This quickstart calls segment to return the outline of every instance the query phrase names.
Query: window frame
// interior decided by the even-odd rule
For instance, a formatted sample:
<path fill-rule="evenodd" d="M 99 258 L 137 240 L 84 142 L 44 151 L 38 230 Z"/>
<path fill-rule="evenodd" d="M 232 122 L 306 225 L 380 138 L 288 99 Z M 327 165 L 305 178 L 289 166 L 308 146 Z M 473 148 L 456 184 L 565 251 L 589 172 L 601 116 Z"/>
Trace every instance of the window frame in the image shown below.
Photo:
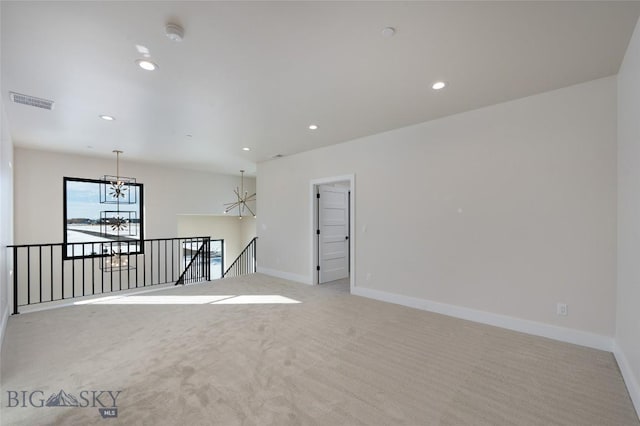
<path fill-rule="evenodd" d="M 128 252 L 131 256 L 144 254 L 144 219 L 143 215 L 144 205 L 144 184 L 135 182 L 126 182 L 127 186 L 138 187 L 137 200 L 138 208 L 136 212 L 138 216 L 138 234 L 135 239 L 128 239 L 114 240 L 110 243 L 96 241 L 92 241 L 73 243 L 69 243 L 67 238 L 68 188 L 68 182 L 75 182 L 91 183 L 99 185 L 108 185 L 111 183 L 105 180 L 97 179 L 71 177 L 63 176 L 63 194 L 63 246 L 62 250 L 63 260 L 83 259 L 92 258 L 104 258 L 112 255 L 107 253 L 89 254 L 81 254 L 77 255 L 69 254 L 69 247 L 74 245 L 89 244 L 108 244 L 112 246 L 117 243 L 125 243 L 129 241 L 132 245 L 137 244 L 139 250 Z M 113 205 L 118 203 L 109 202 L 105 202 L 105 211 L 111 211 Z M 98 186 L 98 197 L 100 197 L 102 189 Z M 97 211 L 98 214 L 102 212 Z"/>

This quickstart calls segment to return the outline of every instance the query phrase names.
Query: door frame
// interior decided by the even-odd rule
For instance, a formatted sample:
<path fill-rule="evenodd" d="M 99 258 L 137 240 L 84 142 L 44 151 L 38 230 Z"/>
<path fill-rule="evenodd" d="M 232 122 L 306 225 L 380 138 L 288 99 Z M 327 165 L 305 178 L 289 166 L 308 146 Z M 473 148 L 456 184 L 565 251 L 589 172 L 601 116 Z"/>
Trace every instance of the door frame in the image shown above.
<path fill-rule="evenodd" d="M 349 184 L 349 248 L 349 268 L 350 292 L 353 292 L 356 283 L 355 252 L 356 243 L 355 212 L 355 174 L 344 175 L 314 179 L 310 180 L 310 220 L 309 227 L 311 234 L 310 243 L 311 247 L 310 276 L 312 285 L 317 285 L 319 281 L 319 275 L 317 270 L 318 254 L 318 238 L 316 234 L 318 221 L 317 196 L 317 186 L 324 184 L 329 184 L 341 182 L 348 182 Z"/>

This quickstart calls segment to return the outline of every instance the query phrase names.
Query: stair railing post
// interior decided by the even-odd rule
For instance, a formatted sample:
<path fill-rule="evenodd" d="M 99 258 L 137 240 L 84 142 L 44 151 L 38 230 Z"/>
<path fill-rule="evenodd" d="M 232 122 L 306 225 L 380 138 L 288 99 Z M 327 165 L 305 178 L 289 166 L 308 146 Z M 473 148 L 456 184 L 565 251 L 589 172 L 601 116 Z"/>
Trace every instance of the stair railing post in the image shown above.
<path fill-rule="evenodd" d="M 19 314 L 18 305 L 18 259 L 18 247 L 13 246 L 13 311 L 12 315 L 16 315 Z"/>

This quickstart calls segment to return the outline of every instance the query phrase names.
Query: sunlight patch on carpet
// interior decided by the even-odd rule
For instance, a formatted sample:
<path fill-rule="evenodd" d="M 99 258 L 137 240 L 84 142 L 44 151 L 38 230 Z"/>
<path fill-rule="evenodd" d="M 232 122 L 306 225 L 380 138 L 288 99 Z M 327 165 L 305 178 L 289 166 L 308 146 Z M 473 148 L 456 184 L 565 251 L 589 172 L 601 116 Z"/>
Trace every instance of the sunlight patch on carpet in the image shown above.
<path fill-rule="evenodd" d="M 301 303 L 300 301 L 279 295 L 195 295 L 191 296 L 187 295 L 168 295 L 156 296 L 147 295 L 143 296 L 111 296 L 97 299 L 74 302 L 75 305 L 95 304 L 106 305 L 184 305 L 223 304 L 227 305 L 234 304 L 294 304 Z"/>
<path fill-rule="evenodd" d="M 237 296 L 214 302 L 211 304 L 292 304 L 301 303 L 301 302 L 284 296 L 276 295 L 241 295 Z"/>

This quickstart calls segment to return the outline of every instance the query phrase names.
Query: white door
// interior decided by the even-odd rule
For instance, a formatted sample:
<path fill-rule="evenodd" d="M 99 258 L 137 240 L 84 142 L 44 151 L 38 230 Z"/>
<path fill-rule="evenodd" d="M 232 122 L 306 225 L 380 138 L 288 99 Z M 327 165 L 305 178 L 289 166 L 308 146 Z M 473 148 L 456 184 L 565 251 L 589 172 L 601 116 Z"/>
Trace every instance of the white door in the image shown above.
<path fill-rule="evenodd" d="M 319 284 L 348 277 L 349 247 L 349 213 L 348 188 L 328 185 L 319 185 L 318 215 L 319 233 L 318 238 L 319 268 Z"/>

